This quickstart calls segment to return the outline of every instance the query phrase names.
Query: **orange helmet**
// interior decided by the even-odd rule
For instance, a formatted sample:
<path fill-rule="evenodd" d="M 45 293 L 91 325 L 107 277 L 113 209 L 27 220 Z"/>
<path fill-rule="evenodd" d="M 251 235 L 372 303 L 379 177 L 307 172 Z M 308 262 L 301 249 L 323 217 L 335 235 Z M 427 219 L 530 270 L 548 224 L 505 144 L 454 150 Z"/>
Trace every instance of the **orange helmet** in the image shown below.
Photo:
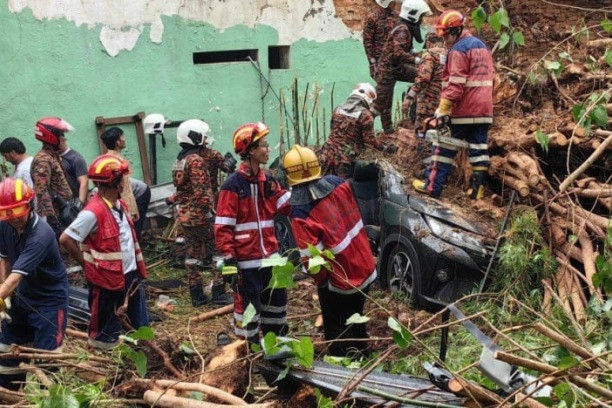
<path fill-rule="evenodd" d="M 253 144 L 265 136 L 269 133 L 269 129 L 263 122 L 257 122 L 255 123 L 248 123 L 241 126 L 234 132 L 233 139 L 233 146 L 236 154 L 243 156 L 252 144 Z"/>
<path fill-rule="evenodd" d="M 23 216 L 29 213 L 30 209 L 30 203 L 33 199 L 35 194 L 32 188 L 25 183 L 22 179 L 7 178 L 0 183 L 0 220 L 12 220 Z"/>
<path fill-rule="evenodd" d="M 120 178 L 125 174 L 129 174 L 129 163 L 121 158 L 111 154 L 106 154 L 97 157 L 90 165 L 87 174 L 88 178 L 94 182 L 105 183 L 110 183 Z"/>
<path fill-rule="evenodd" d="M 456 27 L 461 27 L 465 24 L 465 19 L 464 15 L 460 12 L 456 10 L 445 10 L 438 18 L 435 27 L 439 36 L 442 36 L 448 29 Z"/>

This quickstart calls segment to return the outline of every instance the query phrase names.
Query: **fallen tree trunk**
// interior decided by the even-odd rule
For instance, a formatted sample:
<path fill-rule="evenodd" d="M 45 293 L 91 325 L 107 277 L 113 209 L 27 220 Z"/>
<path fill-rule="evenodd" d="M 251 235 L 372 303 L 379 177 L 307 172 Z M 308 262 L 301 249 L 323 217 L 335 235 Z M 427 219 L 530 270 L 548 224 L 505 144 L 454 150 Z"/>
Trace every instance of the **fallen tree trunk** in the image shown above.
<path fill-rule="evenodd" d="M 139 379 L 138 382 L 148 386 L 157 386 L 161 388 L 171 388 L 176 390 L 200 392 L 211 396 L 226 403 L 236 405 L 248 405 L 243 399 L 219 389 L 208 385 L 199 383 L 183 382 L 172 380 L 153 380 Z"/>

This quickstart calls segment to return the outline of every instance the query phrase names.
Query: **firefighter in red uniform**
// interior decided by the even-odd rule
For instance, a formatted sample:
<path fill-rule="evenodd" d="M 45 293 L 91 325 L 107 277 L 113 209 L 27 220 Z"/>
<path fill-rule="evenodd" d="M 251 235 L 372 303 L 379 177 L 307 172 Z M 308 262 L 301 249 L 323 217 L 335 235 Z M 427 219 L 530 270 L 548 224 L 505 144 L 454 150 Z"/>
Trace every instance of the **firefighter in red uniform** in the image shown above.
<path fill-rule="evenodd" d="M 347 319 L 355 313 L 363 314 L 365 295 L 369 286 L 377 277 L 376 266 L 358 206 L 353 196 L 351 187 L 344 179 L 329 174 L 321 179 L 321 169 L 315 153 L 310 149 L 295 145 L 283 158 L 283 165 L 289 184 L 293 187 L 290 201 L 291 207 L 292 229 L 300 252 L 305 256 L 309 256 L 308 243 L 322 251 L 330 250 L 335 259 L 328 259 L 329 268 L 323 267 L 313 276 L 317 285 L 323 320 L 326 340 L 343 339 L 367 339 L 365 324 L 356 324 L 346 325 Z M 331 342 L 329 349 L 331 355 L 347 355 L 352 349 L 365 350 L 365 342 L 353 341 Z"/>
<path fill-rule="evenodd" d="M 369 63 L 370 75 L 373 79 L 376 79 L 377 65 L 384 45 L 390 31 L 394 28 L 398 18 L 398 14 L 394 7 L 394 0 L 375 0 L 379 6 L 375 11 L 368 15 L 363 27 L 363 43 L 366 55 Z"/>
<path fill-rule="evenodd" d="M 213 219 L 213 197 L 207 165 L 200 154 L 201 149 L 208 137 L 209 125 L 199 119 L 191 119 L 180 124 L 177 130 L 177 140 L 182 149 L 179 153 L 173 167 L 172 175 L 177 191 L 172 201 L 178 204 L 178 218 L 184 233 L 186 248 L 185 266 L 192 305 L 198 307 L 206 304 L 209 300 L 203 291 L 203 280 L 201 271 L 205 268 L 209 269 L 213 274 L 212 297 L 212 302 L 223 305 L 232 304 L 232 297 L 225 292 L 225 284 L 218 270 L 212 263 L 214 247 Z"/>
<path fill-rule="evenodd" d="M 121 323 L 115 311 L 124 304 L 125 299 L 129 296 L 126 315 L 131 326 L 137 328 L 149 325 L 144 288 L 141 282 L 147 275 L 143 255 L 137 240 L 133 222 L 126 204 L 119 197 L 125 181 L 124 175 L 129 173 L 129 163 L 121 158 L 110 154 L 98 156 L 90 165 L 88 171 L 88 178 L 98 187 L 98 193 L 92 197 L 74 221 L 66 229 L 60 238 L 60 243 L 84 269 L 85 277 L 89 284 L 89 305 L 91 312 L 88 341 L 91 346 L 105 350 L 117 346 L 122 327 Z"/>
<path fill-rule="evenodd" d="M 451 137 L 467 140 L 469 147 L 469 158 L 473 171 L 469 196 L 474 199 L 480 199 L 484 194 L 483 182 L 489 165 L 488 142 L 488 131 L 493 119 L 493 90 L 494 68 L 491 52 L 481 40 L 472 35 L 465 27 L 465 17 L 457 10 L 446 10 L 439 17 L 436 24 L 438 35 L 443 36 L 446 44 L 450 46 L 443 72 L 443 82 L 440 102 L 435 114 L 436 119 L 444 123 L 450 122 Z M 439 197 L 445 185 L 458 148 L 450 144 L 438 143 L 434 148 L 432 159 L 426 171 L 426 180 L 413 180 L 413 186 L 417 191 L 426 193 L 434 197 Z"/>
<path fill-rule="evenodd" d="M 425 0 L 404 0 L 399 15 L 399 21 L 395 27 L 389 34 L 382 51 L 377 67 L 377 83 L 376 92 L 378 96 L 373 109 L 380 114 L 383 131 L 388 134 L 393 133 L 392 111 L 393 93 L 396 81 L 413 82 L 417 74 L 416 66 L 420 62 L 420 58 L 412 54 L 413 39 L 422 43 L 420 28 L 423 17 L 431 15 L 431 11 Z"/>
<path fill-rule="evenodd" d="M 267 137 L 269 129 L 264 123 L 246 123 L 237 129 L 233 136 L 233 146 L 236 154 L 240 156 L 242 161 L 237 171 L 229 176 L 221 188 L 218 200 L 215 223 L 215 239 L 217 249 L 223 257 L 225 265 L 238 266 L 238 275 L 233 284 L 235 332 L 238 337 L 245 338 L 251 343 L 259 343 L 259 328 L 264 334 L 271 331 L 277 335 L 286 335 L 288 328 L 286 322 L 287 293 L 285 289 L 267 289 L 271 279 L 271 267 L 262 267 L 262 261 L 278 251 L 278 243 L 275 236 L 274 216 L 279 213 L 288 215 L 290 193 L 284 190 L 276 179 L 262 171 L 260 166 L 268 161 L 270 152 Z M 250 303 L 256 309 L 256 315 L 245 328 L 242 324 L 244 311 Z"/>

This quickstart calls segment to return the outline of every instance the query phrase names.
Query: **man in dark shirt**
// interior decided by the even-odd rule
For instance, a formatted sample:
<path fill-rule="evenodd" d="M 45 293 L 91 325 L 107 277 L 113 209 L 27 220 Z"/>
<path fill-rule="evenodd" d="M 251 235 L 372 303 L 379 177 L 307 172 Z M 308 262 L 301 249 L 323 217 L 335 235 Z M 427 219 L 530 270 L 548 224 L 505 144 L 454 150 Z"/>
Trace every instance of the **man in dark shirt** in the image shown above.
<path fill-rule="evenodd" d="M 65 266 L 60 254 L 54 231 L 30 209 L 35 193 L 22 179 L 7 178 L 0 185 L 0 282 L 0 316 L 2 329 L 0 335 L 0 353 L 10 352 L 12 344 L 22 345 L 32 343 L 34 348 L 46 350 L 57 350 L 62 346 L 67 320 L 68 294 L 68 282 Z M 20 359 L 0 360 L 0 386 L 15 390 L 25 379 L 25 372 L 19 369 Z M 9 299 L 13 294 L 12 307 Z"/>
<path fill-rule="evenodd" d="M 87 164 L 83 157 L 76 151 L 68 147 L 65 135 L 59 138 L 60 143 L 59 147 L 61 163 L 63 169 L 74 198 L 78 198 L 81 204 L 79 210 L 86 203 L 87 199 L 88 189 Z"/>

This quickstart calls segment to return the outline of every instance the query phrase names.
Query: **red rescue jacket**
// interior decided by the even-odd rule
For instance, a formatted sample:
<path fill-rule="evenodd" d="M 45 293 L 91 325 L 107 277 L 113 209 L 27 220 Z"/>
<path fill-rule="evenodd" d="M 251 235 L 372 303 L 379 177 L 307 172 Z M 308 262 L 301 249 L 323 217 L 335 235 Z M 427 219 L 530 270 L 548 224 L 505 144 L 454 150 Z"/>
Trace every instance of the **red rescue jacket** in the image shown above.
<path fill-rule="evenodd" d="M 246 165 L 242 163 L 236 172 L 229 176 L 221 188 L 216 208 L 215 231 L 216 248 L 224 258 L 237 258 L 239 269 L 260 268 L 262 259 L 267 258 L 278 250 L 278 243 L 275 236 L 274 217 L 277 213 L 289 214 L 289 201 L 290 193 L 283 189 L 276 179 L 260 170 L 255 176 L 250 176 Z"/>
<path fill-rule="evenodd" d="M 452 46 L 448 54 L 444 68 L 441 97 L 452 101 L 454 105 L 451 117 L 451 124 L 492 123 L 493 111 L 493 91 L 494 69 L 491 51 L 487 47 L 481 40 L 471 35 L 471 33 L 465 28 L 460 37 Z"/>
<path fill-rule="evenodd" d="M 377 278 L 375 259 L 372 253 L 358 206 L 354 198 L 349 184 L 340 177 L 329 175 L 323 178 L 336 186 L 333 191 L 323 198 L 304 205 L 296 205 L 291 208 L 292 228 L 296 242 L 303 256 L 309 256 L 308 243 L 323 251 L 327 249 L 333 253 L 334 259 L 328 261 L 331 271 L 322 266 L 317 274 L 312 275 L 319 286 L 327 284 L 330 291 L 345 294 L 355 293 L 359 289 L 364 289 Z"/>
<path fill-rule="evenodd" d="M 124 274 L 122 262 L 122 255 L 119 237 L 119 227 L 106 202 L 97 194 L 91 199 L 83 209 L 93 212 L 97 219 L 97 233 L 89 235 L 81 245 L 85 264 L 85 277 L 88 282 L 108 290 L 118 291 L 124 289 Z M 120 199 L 122 209 L 129 222 L 135 246 L 137 269 L 142 279 L 147 277 L 146 268 L 141 250 L 135 233 L 134 226 L 125 203 Z"/>

